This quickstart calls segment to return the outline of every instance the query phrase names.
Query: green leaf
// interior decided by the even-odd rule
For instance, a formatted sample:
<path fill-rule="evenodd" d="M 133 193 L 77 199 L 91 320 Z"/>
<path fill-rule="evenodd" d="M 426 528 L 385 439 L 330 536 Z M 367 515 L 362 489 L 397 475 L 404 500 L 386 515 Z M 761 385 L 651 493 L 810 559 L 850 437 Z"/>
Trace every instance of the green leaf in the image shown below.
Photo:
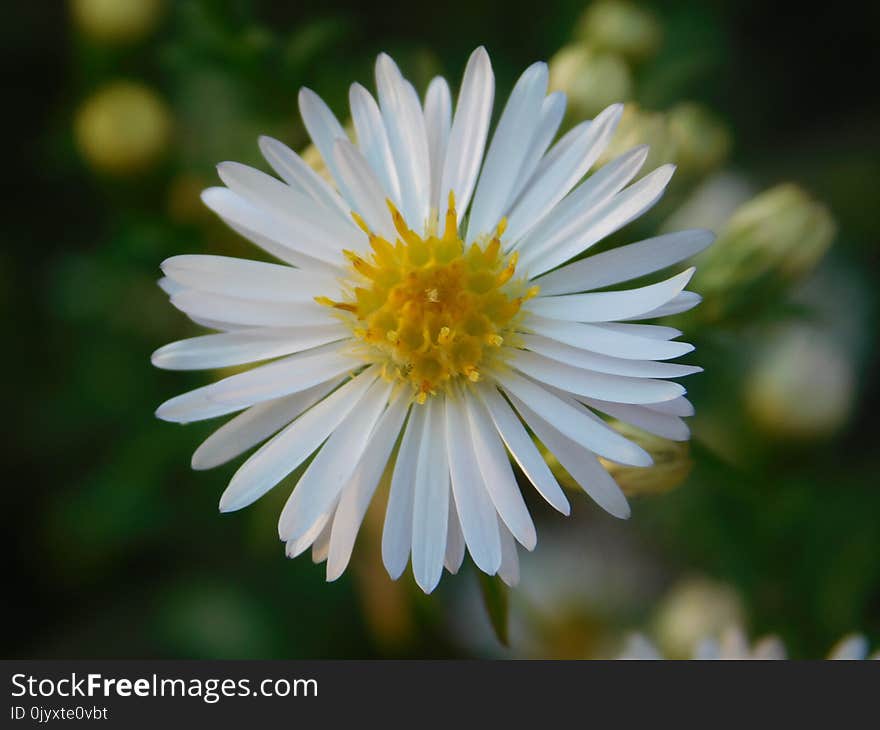
<path fill-rule="evenodd" d="M 497 576 L 490 576 L 478 570 L 478 578 L 481 596 L 489 617 L 494 633 L 502 645 L 509 646 L 508 628 L 509 600 L 507 587 Z"/>

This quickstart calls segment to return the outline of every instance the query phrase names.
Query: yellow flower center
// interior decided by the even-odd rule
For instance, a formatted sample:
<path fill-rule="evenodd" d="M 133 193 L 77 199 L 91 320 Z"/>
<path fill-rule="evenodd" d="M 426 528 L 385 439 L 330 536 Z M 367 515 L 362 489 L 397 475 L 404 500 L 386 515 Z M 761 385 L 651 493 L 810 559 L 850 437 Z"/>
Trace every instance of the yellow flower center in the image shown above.
<path fill-rule="evenodd" d="M 513 279 L 518 255 L 505 256 L 500 247 L 505 224 L 503 220 L 484 246 L 474 242 L 468 247 L 459 235 L 453 197 L 451 193 L 442 237 L 431 231 L 423 238 L 408 228 L 400 212 L 388 201 L 398 238 L 392 243 L 372 232 L 357 214 L 353 217 L 368 235 L 371 249 L 369 259 L 349 251 L 345 252 L 355 272 L 355 282 L 340 302 L 321 297 L 317 301 L 346 313 L 356 338 L 363 344 L 366 360 L 382 364 L 385 377 L 410 383 L 418 403 L 457 380 L 478 382 L 481 371 L 500 360 L 500 346 L 510 335 L 523 302 L 537 293 L 537 287 L 528 288 L 525 281 Z"/>

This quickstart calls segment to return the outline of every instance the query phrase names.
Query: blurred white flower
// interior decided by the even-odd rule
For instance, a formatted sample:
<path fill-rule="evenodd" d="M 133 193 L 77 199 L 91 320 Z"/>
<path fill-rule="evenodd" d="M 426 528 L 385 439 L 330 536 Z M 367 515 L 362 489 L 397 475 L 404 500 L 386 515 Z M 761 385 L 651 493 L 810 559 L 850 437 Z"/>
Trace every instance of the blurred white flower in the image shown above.
<path fill-rule="evenodd" d="M 718 635 L 708 636 L 703 638 L 690 658 L 696 660 L 784 660 L 788 658 L 785 644 L 777 637 L 771 635 L 750 643 L 744 631 L 739 626 L 729 626 Z M 859 634 L 850 634 L 839 641 L 830 651 L 826 658 L 830 660 L 880 660 L 880 650 L 869 656 L 869 645 L 866 638 Z M 644 635 L 636 633 L 627 637 L 623 649 L 617 658 L 627 660 L 659 660 L 668 658 Z"/>
<path fill-rule="evenodd" d="M 728 625 L 741 623 L 744 615 L 742 601 L 733 587 L 721 582 L 702 577 L 683 578 L 671 588 L 658 607 L 655 620 L 656 634 L 661 646 L 667 654 L 677 657 L 689 656 L 704 636 L 715 635 Z"/>

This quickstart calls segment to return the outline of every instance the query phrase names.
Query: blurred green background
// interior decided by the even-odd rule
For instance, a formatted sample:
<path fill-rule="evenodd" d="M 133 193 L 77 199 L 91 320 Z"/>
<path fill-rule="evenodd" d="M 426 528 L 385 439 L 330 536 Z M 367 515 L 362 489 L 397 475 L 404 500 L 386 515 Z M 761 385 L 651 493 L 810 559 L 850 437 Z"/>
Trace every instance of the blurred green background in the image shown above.
<path fill-rule="evenodd" d="M 697 637 L 735 621 L 755 635 L 777 633 L 795 657 L 820 657 L 841 634 L 857 630 L 880 642 L 880 510 L 876 331 L 880 241 L 876 180 L 880 179 L 880 106 L 871 68 L 876 61 L 878 10 L 864 3 L 777 6 L 757 1 L 632 3 L 556 0 L 535 4 L 451 0 L 439 5 L 396 2 L 78 0 L 68 3 L 11 3 L 2 12 L 7 138 L 0 285 L 6 328 L 7 413 L 2 537 L 5 571 L 4 657 L 610 657 L 627 631 L 644 630 L 672 655 L 686 655 Z M 256 249 L 211 218 L 197 194 L 216 181 L 213 164 L 229 158 L 261 166 L 255 138 L 265 132 L 301 150 L 307 141 L 295 107 L 298 87 L 313 87 L 344 119 L 348 86 L 355 79 L 372 88 L 372 64 L 378 51 L 390 51 L 421 92 L 436 72 L 457 83 L 470 50 L 483 43 L 490 50 L 501 100 L 521 70 L 535 59 L 552 59 L 552 84 L 569 92 L 572 118 L 588 118 L 612 100 L 634 102 L 614 143 L 619 150 L 645 140 L 654 146 L 650 164 L 675 160 L 680 171 L 662 204 L 611 242 L 631 240 L 667 228 L 706 224 L 722 233 L 694 283 L 707 302 L 680 323 L 706 371 L 687 382 L 697 408 L 691 451 L 654 442 L 660 465 L 649 473 L 617 475 L 633 497 L 634 517 L 620 524 L 580 495 L 567 521 L 528 494 L 540 535 L 536 553 L 522 556 L 522 585 L 510 594 L 510 647 L 502 647 L 490 628 L 471 566 L 425 599 L 408 574 L 393 584 L 379 565 L 377 515 L 369 520 L 347 575 L 331 585 L 307 556 L 286 561 L 274 527 L 289 482 L 241 514 L 217 515 L 217 500 L 233 469 L 191 473 L 189 455 L 216 424 L 170 425 L 152 416 L 159 402 L 215 377 L 205 373 L 164 373 L 151 367 L 149 354 L 162 344 L 198 333 L 155 286 L 161 260 L 177 253 L 208 252 L 254 257 Z"/>

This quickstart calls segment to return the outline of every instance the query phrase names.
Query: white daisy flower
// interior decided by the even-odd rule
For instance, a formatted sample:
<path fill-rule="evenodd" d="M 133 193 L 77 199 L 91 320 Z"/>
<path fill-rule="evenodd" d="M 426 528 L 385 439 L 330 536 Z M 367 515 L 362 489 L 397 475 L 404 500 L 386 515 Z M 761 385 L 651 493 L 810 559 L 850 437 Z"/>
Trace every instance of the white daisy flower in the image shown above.
<path fill-rule="evenodd" d="M 737 626 L 732 626 L 721 633 L 719 637 L 704 637 L 697 645 L 692 658 L 696 660 L 784 660 L 788 658 L 786 647 L 779 637 L 772 635 L 764 637 L 751 644 L 743 630 Z M 827 656 L 828 660 L 880 660 L 880 650 L 869 655 L 870 648 L 865 635 L 854 633 L 842 638 L 834 645 Z M 663 655 L 651 641 L 641 634 L 633 634 L 627 638 L 619 659 L 640 660 L 657 660 L 664 659 Z"/>
<path fill-rule="evenodd" d="M 444 567 L 456 573 L 467 549 L 479 569 L 515 584 L 518 573 L 516 542 L 531 551 L 537 542 L 535 528 L 518 487 L 509 455 L 552 507 L 568 515 L 569 503 L 525 427 L 529 427 L 598 504 L 617 517 L 629 516 L 627 500 L 596 457 L 627 465 L 650 466 L 650 455 L 606 425 L 602 413 L 668 438 L 686 440 L 692 408 L 676 379 L 701 369 L 667 362 L 692 350 L 671 327 L 632 322 L 691 309 L 700 298 L 685 290 L 692 268 L 653 285 L 596 292 L 661 270 L 696 254 L 712 241 L 712 233 L 700 229 L 664 235 L 578 260 L 573 259 L 648 209 L 660 198 L 674 170 L 666 164 L 631 184 L 648 152 L 636 147 L 585 178 L 613 135 L 623 107 L 616 104 L 552 142 L 563 118 L 565 97 L 547 93 L 548 71 L 545 63 L 531 65 L 516 83 L 486 150 L 495 82 L 487 51 L 479 47 L 468 60 L 455 110 L 446 80 L 434 78 L 423 101 L 387 54 L 376 60 L 378 101 L 358 83 L 349 90 L 356 145 L 324 102 L 308 88 L 298 95 L 302 118 L 335 183 L 329 186 L 296 153 L 274 139 L 260 138 L 260 148 L 280 179 L 231 161 L 217 167 L 225 186 L 207 189 L 202 198 L 227 224 L 281 261 L 280 265 L 207 255 L 177 256 L 164 261 L 162 286 L 193 321 L 221 332 L 170 344 L 152 355 L 157 367 L 186 370 L 271 361 L 167 401 L 156 412 L 161 419 L 182 423 L 240 412 L 208 438 L 193 455 L 193 469 L 216 467 L 265 441 L 236 472 L 220 501 L 220 511 L 238 510 L 254 502 L 314 454 L 279 517 L 279 533 L 292 557 L 311 547 L 315 560 L 326 560 L 328 581 L 345 571 L 365 511 L 387 466 L 391 475 L 382 546 L 384 565 L 395 580 L 411 560 L 415 580 L 426 593 L 435 589 Z"/>

